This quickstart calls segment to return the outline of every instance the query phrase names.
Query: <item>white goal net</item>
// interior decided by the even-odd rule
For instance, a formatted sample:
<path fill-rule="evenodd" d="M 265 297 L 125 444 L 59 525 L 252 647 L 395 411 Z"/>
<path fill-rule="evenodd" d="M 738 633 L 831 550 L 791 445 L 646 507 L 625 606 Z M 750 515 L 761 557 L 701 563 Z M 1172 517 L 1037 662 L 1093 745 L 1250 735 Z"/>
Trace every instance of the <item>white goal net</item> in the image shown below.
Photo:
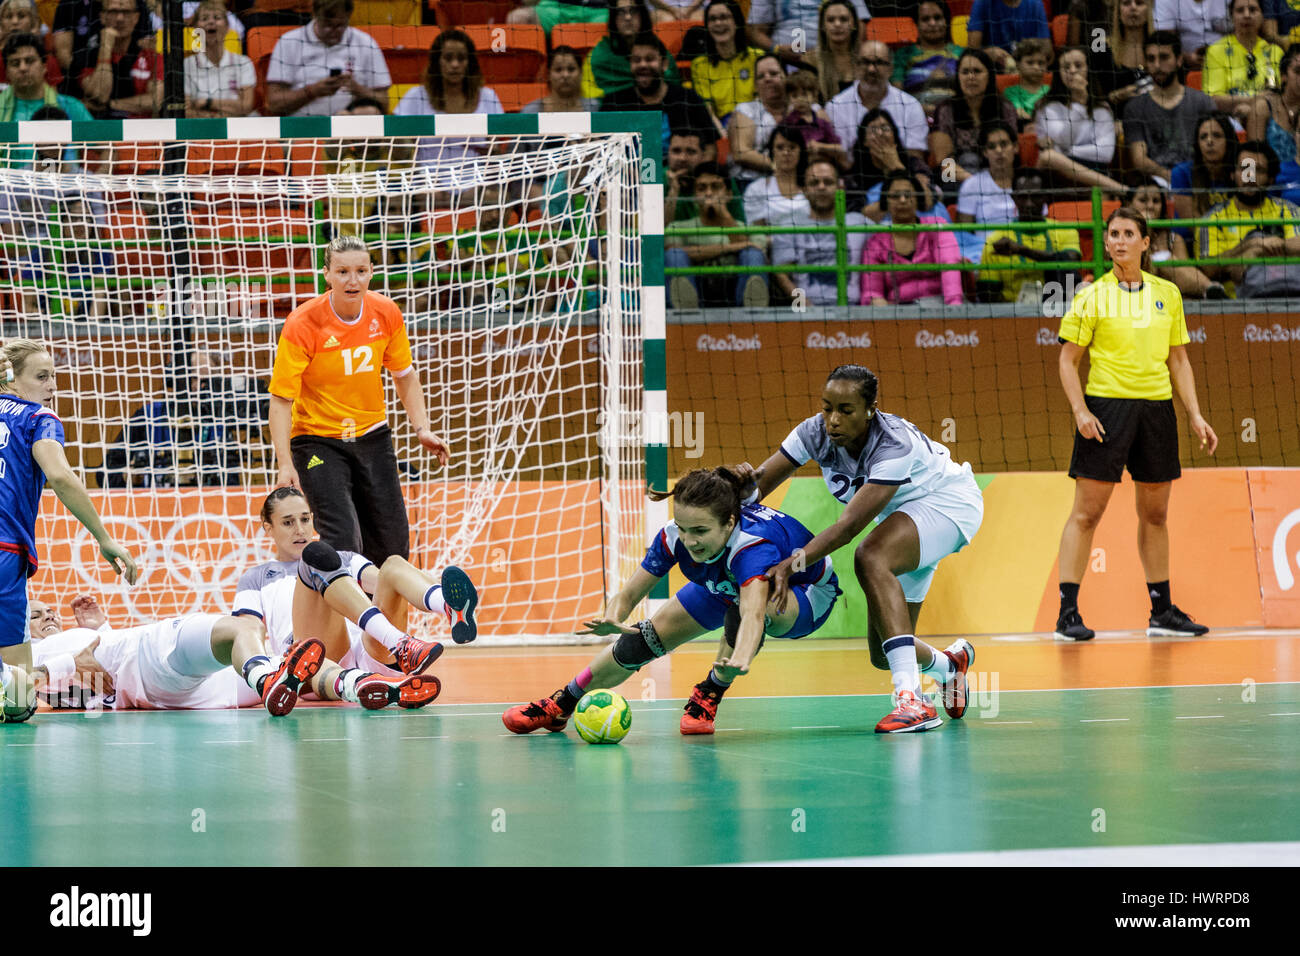
<path fill-rule="evenodd" d="M 5 337 L 35 337 L 52 348 L 59 377 L 56 409 L 65 423 L 69 459 L 82 475 L 111 531 L 142 560 L 143 577 L 135 589 L 113 582 L 87 533 L 47 493 L 39 536 L 43 564 L 28 593 L 63 608 L 79 592 L 95 593 L 115 625 L 193 611 L 228 610 L 240 572 L 275 555 L 255 515 L 276 477 L 265 412 L 276 341 L 286 314 L 322 291 L 323 246 L 338 234 L 364 235 L 376 261 L 372 289 L 393 298 L 403 310 L 434 427 L 452 446 L 452 463 L 443 469 L 416 443 L 388 381 L 389 414 L 412 529 L 411 560 L 429 571 L 459 563 L 481 588 L 481 638 L 487 643 L 569 640 L 575 623 L 596 614 L 632 571 L 644 547 L 644 448 L 602 435 L 601 422 L 642 409 L 642 317 L 638 139 L 630 133 L 460 134 L 352 137 L 50 143 L 69 123 L 23 124 L 20 143 L 0 144 L 0 319 Z M 416 631 L 435 634 L 446 625 L 416 615 Z"/>

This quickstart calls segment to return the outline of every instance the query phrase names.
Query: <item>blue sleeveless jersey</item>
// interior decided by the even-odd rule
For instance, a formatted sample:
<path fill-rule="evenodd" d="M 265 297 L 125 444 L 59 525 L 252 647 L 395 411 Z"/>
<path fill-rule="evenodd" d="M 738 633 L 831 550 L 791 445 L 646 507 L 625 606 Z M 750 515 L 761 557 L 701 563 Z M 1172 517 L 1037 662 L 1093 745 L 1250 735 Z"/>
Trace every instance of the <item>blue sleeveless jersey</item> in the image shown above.
<path fill-rule="evenodd" d="M 708 562 L 697 562 L 681 542 L 675 521 L 670 521 L 655 537 L 648 548 L 641 567 L 657 577 L 665 576 L 674 564 L 679 565 L 685 577 L 727 602 L 734 602 L 743 586 L 791 556 L 795 550 L 804 546 L 814 537 L 797 519 L 759 504 L 742 507 L 741 518 L 719 556 Z M 826 559 L 822 559 L 802 571 L 794 574 L 788 579 L 791 586 L 816 583 L 826 573 Z"/>
<path fill-rule="evenodd" d="M 1 395 L 0 400 L 0 550 L 24 556 L 28 564 L 27 575 L 34 574 L 38 563 L 35 539 L 35 528 L 45 476 L 33 458 L 32 449 L 37 440 L 51 439 L 63 444 L 65 439 L 62 423 L 52 410 L 12 395 Z"/>

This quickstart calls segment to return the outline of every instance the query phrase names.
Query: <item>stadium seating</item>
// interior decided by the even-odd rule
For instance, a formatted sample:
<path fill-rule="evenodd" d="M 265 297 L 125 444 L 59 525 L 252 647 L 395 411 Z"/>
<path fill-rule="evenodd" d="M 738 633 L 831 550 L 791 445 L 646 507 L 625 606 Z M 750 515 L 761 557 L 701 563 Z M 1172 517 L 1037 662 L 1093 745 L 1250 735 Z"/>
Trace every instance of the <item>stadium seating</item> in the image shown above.
<path fill-rule="evenodd" d="M 602 23 L 584 24 L 565 23 L 556 25 L 551 32 L 551 40 L 552 48 L 564 45 L 574 48 L 585 59 L 587 55 L 608 33 L 607 25 Z"/>
<path fill-rule="evenodd" d="M 702 21 L 668 21 L 655 24 L 653 29 L 655 33 L 668 49 L 670 55 L 676 57 L 680 52 L 685 34 L 692 28 L 705 26 Z"/>
<path fill-rule="evenodd" d="M 1020 83 L 1020 74 L 999 74 L 996 78 L 998 93 L 1003 93 L 1010 87 Z M 1044 75 L 1043 82 L 1049 85 L 1052 83 L 1052 73 L 1047 71 Z"/>
<path fill-rule="evenodd" d="M 1061 201 L 1049 204 L 1047 215 L 1049 219 L 1060 222 L 1092 221 L 1092 205 L 1090 201 Z M 1094 249 L 1092 227 L 1079 228 L 1079 236 L 1082 258 L 1085 263 L 1092 259 Z M 1105 200 L 1102 205 L 1102 216 L 1103 220 L 1121 204 L 1118 200 Z"/>
<path fill-rule="evenodd" d="M 1032 130 L 1021 132 L 1018 137 L 1018 151 L 1021 165 L 1027 167 L 1033 167 L 1037 164 L 1039 150 L 1036 132 Z"/>
<path fill-rule="evenodd" d="M 351 24 L 359 27 L 370 24 L 420 25 L 420 5 L 418 0 L 354 0 L 354 10 L 350 20 Z"/>
<path fill-rule="evenodd" d="M 954 13 L 951 29 L 952 42 L 956 45 L 963 48 L 967 45 L 968 39 L 968 31 L 969 15 L 958 15 Z"/>
<path fill-rule="evenodd" d="M 504 24 L 508 13 L 520 4 L 512 0 L 426 0 L 427 7 L 434 12 L 437 25 L 444 29 L 453 26 L 461 26 L 467 24 Z"/>
<path fill-rule="evenodd" d="M 1050 25 L 1052 42 L 1055 49 L 1059 50 L 1067 45 L 1068 21 L 1068 15 L 1062 14 L 1051 18 Z"/>
<path fill-rule="evenodd" d="M 1191 71 L 1186 74 L 1185 85 L 1189 88 L 1198 90 L 1202 90 L 1202 71 Z"/>
<path fill-rule="evenodd" d="M 475 44 L 478 60 L 486 83 L 491 86 L 503 83 L 533 82 L 543 75 L 546 58 L 546 38 L 541 26 L 534 24 L 499 24 L 495 25 L 468 25 L 461 27 Z"/>
<path fill-rule="evenodd" d="M 909 17 L 874 17 L 866 23 L 864 39 L 884 42 L 893 49 L 915 43 L 917 39 L 916 23 Z"/>
<path fill-rule="evenodd" d="M 951 0 L 948 4 L 950 12 L 954 19 L 961 16 L 968 16 L 973 8 L 973 0 Z"/>
<path fill-rule="evenodd" d="M 513 83 L 501 84 L 493 87 L 499 98 L 505 111 L 510 112 L 516 112 L 524 105 L 545 95 L 548 89 L 544 82 L 533 82 L 531 83 Z"/>
<path fill-rule="evenodd" d="M 189 143 L 187 155 L 187 172 L 193 176 L 224 175 L 261 176 L 283 176 L 286 171 L 285 157 L 281 148 L 270 149 L 258 143 L 227 142 L 223 143 L 196 141 Z"/>

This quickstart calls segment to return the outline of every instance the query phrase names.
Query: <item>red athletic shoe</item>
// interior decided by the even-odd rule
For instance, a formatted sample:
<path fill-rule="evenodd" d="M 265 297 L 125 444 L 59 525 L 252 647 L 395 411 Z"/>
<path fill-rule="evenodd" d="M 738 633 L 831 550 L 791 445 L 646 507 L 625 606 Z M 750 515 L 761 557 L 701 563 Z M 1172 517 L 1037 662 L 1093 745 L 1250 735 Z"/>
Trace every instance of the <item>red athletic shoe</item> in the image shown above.
<path fill-rule="evenodd" d="M 940 726 L 942 721 L 933 705 L 923 697 L 919 697 L 911 691 L 903 690 L 894 695 L 895 709 L 878 723 L 875 729 L 875 733 L 899 733 L 923 731 Z"/>
<path fill-rule="evenodd" d="M 525 705 L 519 705 L 508 710 L 502 716 L 504 725 L 511 731 L 517 734 L 526 734 L 539 729 L 545 729 L 552 732 L 564 731 L 568 719 L 554 699 L 547 697 Z"/>
<path fill-rule="evenodd" d="M 680 722 L 680 732 L 684 735 L 711 735 L 715 733 L 715 720 L 719 701 L 715 695 L 704 693 L 701 686 L 697 684 L 694 688 L 691 696 L 684 709 L 685 711 Z"/>
<path fill-rule="evenodd" d="M 358 682 L 356 690 L 360 706 L 368 710 L 378 710 L 394 703 L 405 709 L 418 709 L 434 701 L 441 692 L 441 683 L 435 675 L 417 674 L 400 681 L 386 679 L 372 675 Z"/>
<path fill-rule="evenodd" d="M 967 673 L 975 658 L 975 650 L 968 640 L 958 639 L 944 651 L 956 669 L 955 675 L 948 681 L 939 683 L 940 699 L 948 716 L 953 719 L 963 718 L 967 705 Z"/>
<path fill-rule="evenodd" d="M 316 639 L 306 639 L 292 645 L 285 656 L 278 671 L 263 682 L 262 697 L 265 708 L 271 716 L 284 716 L 291 712 L 296 704 L 302 685 L 308 682 L 318 672 L 325 657 L 324 643 Z"/>
<path fill-rule="evenodd" d="M 393 651 L 399 670 L 406 674 L 420 674 L 443 653 L 443 644 L 436 642 L 424 642 L 408 635 L 401 640 Z"/>

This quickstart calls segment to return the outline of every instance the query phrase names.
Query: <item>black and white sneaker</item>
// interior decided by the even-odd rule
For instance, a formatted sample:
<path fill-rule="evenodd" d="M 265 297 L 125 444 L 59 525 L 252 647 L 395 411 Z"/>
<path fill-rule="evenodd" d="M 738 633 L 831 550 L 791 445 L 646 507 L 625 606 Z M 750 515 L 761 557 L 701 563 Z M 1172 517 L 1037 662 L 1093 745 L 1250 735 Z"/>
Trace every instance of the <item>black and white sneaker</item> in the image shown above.
<path fill-rule="evenodd" d="M 1071 608 L 1061 614 L 1057 621 L 1054 635 L 1058 640 L 1085 641 L 1093 639 L 1096 632 L 1086 627 L 1083 622 L 1077 608 Z"/>
<path fill-rule="evenodd" d="M 1208 632 L 1208 627 L 1196 623 L 1176 606 L 1172 604 L 1167 610 L 1158 615 L 1152 615 L 1149 620 L 1148 627 L 1146 631 L 1147 636 L 1202 636 Z"/>

